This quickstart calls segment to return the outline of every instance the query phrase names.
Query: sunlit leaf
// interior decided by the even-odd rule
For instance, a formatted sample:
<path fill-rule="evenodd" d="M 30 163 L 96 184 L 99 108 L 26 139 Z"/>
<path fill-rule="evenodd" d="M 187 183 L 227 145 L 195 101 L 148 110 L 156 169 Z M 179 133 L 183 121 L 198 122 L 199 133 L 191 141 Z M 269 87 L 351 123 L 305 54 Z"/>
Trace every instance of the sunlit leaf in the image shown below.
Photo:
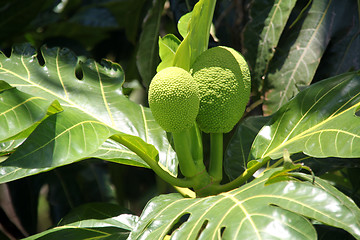
<path fill-rule="evenodd" d="M 129 215 L 129 210 L 127 210 L 117 204 L 101 202 L 92 202 L 94 203 L 90 203 L 82 205 L 71 210 L 66 216 L 62 218 L 58 225 L 62 225 L 61 226 L 70 224 L 76 222 L 82 221 L 88 219 L 107 219 L 118 216 L 125 213 Z"/>
<path fill-rule="evenodd" d="M 127 239 L 129 232 L 133 228 L 137 218 L 136 216 L 125 214 L 123 214 L 118 216 L 101 220 L 97 219 L 91 219 L 78 221 L 70 224 L 57 227 L 53 228 L 32 236 L 24 239 L 29 240 L 41 239 L 43 240 L 48 239 L 55 240 L 59 239 L 63 240 L 65 236 L 67 240 L 68 239 L 119 239 L 117 240 Z"/>
<path fill-rule="evenodd" d="M 178 29 L 179 32 L 182 37 L 185 38 L 189 30 L 189 24 L 192 16 L 192 12 L 190 12 L 182 16 L 179 20 L 177 25 Z"/>
<path fill-rule="evenodd" d="M 28 94 L 25 94 L 19 91 L 15 88 L 0 80 L 0 126 L 2 126 L 0 129 L 0 142 L 12 140 L 14 136 L 29 128 L 37 122 L 44 118 L 51 103 L 44 98 L 40 97 L 35 97 Z"/>
<path fill-rule="evenodd" d="M 250 183 L 232 191 L 209 197 L 192 199 L 184 198 L 177 194 L 162 195 L 150 201 L 141 216 L 138 223 L 131 233 L 129 239 L 161 239 L 166 235 L 171 234 L 172 239 L 294 239 L 317 239 L 315 230 L 312 225 L 305 217 L 310 218 L 331 226 L 344 229 L 360 240 L 360 211 L 351 200 L 326 182 L 317 178 L 314 185 L 310 183 L 311 176 L 300 173 L 297 177 L 306 179 L 308 181 L 283 181 L 268 185 L 264 185 L 269 176 L 279 169 L 273 169 Z"/>
<path fill-rule="evenodd" d="M 159 37 L 159 42 L 158 40 L 159 48 L 159 54 L 162 61 L 161 62 L 158 66 L 157 68 L 157 72 L 158 72 L 167 67 L 169 67 L 173 66 L 173 62 L 175 55 L 176 52 L 181 42 L 180 41 L 176 36 L 171 34 L 166 34 L 163 38 Z"/>
<path fill-rule="evenodd" d="M 163 166 L 167 166 L 169 171 L 176 174 L 175 154 L 166 138 L 166 134 L 153 119 L 150 109 L 138 105 L 130 101 L 122 94 L 123 72 L 120 66 L 109 61 L 103 61 L 101 65 L 92 60 L 78 63 L 78 59 L 73 53 L 66 49 L 54 48 L 42 48 L 42 56 L 46 62 L 44 66 L 39 65 L 35 50 L 27 44 L 15 47 L 10 58 L 0 54 L 0 77 L 17 89 L 31 96 L 40 97 L 48 102 L 58 101 L 64 110 L 47 118 L 38 126 L 21 147 L 2 164 L 2 181 L 7 181 L 33 174 L 84 159 L 92 156 L 121 162 L 123 158 L 131 165 L 144 166 L 144 162 L 135 163 L 140 159 L 133 154 L 116 144 L 104 146 L 108 151 L 96 152 L 102 144 L 111 136 L 119 133 L 124 143 L 129 143 L 146 152 L 155 162 L 159 151 L 159 161 Z M 80 67 L 82 76 L 80 80 L 75 74 L 75 69 Z M 114 156 L 113 152 L 118 152 L 122 151 L 118 159 Z M 7 126 L 0 125 L 0 129 Z"/>
<path fill-rule="evenodd" d="M 353 72 L 324 80 L 314 84 L 301 92 L 272 116 L 270 122 L 263 127 L 254 141 L 251 151 L 251 159 L 261 159 L 266 157 L 270 157 L 274 159 L 282 157 L 282 153 L 285 148 L 291 153 L 295 153 L 302 152 L 309 156 L 318 157 L 330 157 L 353 158 L 360 157 L 360 148 L 356 147 L 360 144 L 360 118 L 355 113 L 360 109 L 360 72 Z"/>
<path fill-rule="evenodd" d="M 180 45 L 175 55 L 174 62 L 174 66 L 180 67 L 188 71 L 190 70 L 190 67 L 197 57 L 208 48 L 209 36 L 210 29 L 213 17 L 215 6 L 216 1 L 212 0 L 205 1 L 201 0 L 195 5 L 191 14 L 191 18 L 189 21 L 188 32 L 186 36 Z"/>

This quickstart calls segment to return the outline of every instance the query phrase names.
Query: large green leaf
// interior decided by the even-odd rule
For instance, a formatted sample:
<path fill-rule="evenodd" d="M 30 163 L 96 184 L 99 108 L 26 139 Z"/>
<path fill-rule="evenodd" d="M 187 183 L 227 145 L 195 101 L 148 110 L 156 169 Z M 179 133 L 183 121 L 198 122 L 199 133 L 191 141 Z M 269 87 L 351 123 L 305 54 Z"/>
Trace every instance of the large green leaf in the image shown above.
<path fill-rule="evenodd" d="M 264 110 L 267 114 L 273 113 L 299 92 L 299 87 L 309 85 L 313 78 L 322 56 L 331 38 L 334 16 L 336 17 L 336 20 L 341 21 L 341 14 L 335 14 L 334 11 L 339 5 L 338 1 L 328 0 L 313 0 L 311 7 L 302 25 L 298 24 L 292 31 L 291 36 L 284 37 L 284 43 L 279 43 L 276 59 L 269 67 L 269 73 L 265 80 L 270 86 L 270 90 L 268 91 L 265 99 Z"/>
<path fill-rule="evenodd" d="M 270 157 L 274 159 L 281 157 L 285 148 L 291 153 L 303 152 L 307 155 L 315 157 L 332 157 L 351 158 L 360 157 L 360 148 L 356 147 L 360 142 L 360 118 L 356 114 L 360 107 L 360 72 L 353 72 L 324 80 L 312 85 L 299 93 L 296 97 L 282 107 L 278 112 L 273 115 L 271 120 L 263 127 L 254 141 L 250 155 L 250 159 L 262 159 L 266 157 Z"/>
<path fill-rule="evenodd" d="M 250 50 L 248 55 L 254 54 L 250 57 L 252 66 L 254 66 L 253 73 L 253 78 L 259 87 L 261 80 L 265 75 L 270 61 L 274 55 L 278 42 L 293 8 L 297 0 L 277 0 L 269 5 L 263 1 L 254 1 L 254 2 L 251 8 L 251 21 L 247 26 L 245 33 L 245 45 Z M 256 36 L 251 37 L 252 33 Z M 257 46 L 253 43 L 257 43 Z M 267 15 L 265 14 L 269 11 Z"/>
<path fill-rule="evenodd" d="M 48 239 L 50 240 L 77 239 L 108 239 L 106 240 L 114 239 L 123 240 L 127 239 L 129 232 L 133 228 L 137 218 L 136 216 L 127 214 L 122 214 L 115 217 L 100 220 L 98 219 L 90 219 L 78 221 L 67 225 L 59 226 L 29 237 L 24 239 L 29 240 L 41 239 L 44 240 Z"/>
<path fill-rule="evenodd" d="M 0 142 L 8 141 L 15 138 L 15 136 L 19 134 L 23 131 L 29 128 L 45 117 L 48 109 L 50 105 L 48 101 L 44 98 L 38 96 L 36 97 L 20 92 L 16 88 L 12 87 L 4 81 L 0 81 L 0 126 L 2 126 L 0 129 Z"/>
<path fill-rule="evenodd" d="M 126 209 L 116 204 L 111 203 L 99 202 L 94 202 L 90 203 L 84 204 L 71 210 L 68 214 L 62 218 L 58 225 L 61 226 L 70 224 L 76 222 L 89 219 L 107 219 L 112 218 L 118 216 L 122 214 L 130 214 L 129 210 Z M 136 220 L 136 217 L 132 218 Z"/>
<path fill-rule="evenodd" d="M 151 200 L 146 207 L 135 228 L 131 233 L 129 239 L 163 239 L 164 236 L 172 234 L 170 239 L 222 239 L 226 240 L 241 239 L 316 239 L 316 233 L 312 225 L 305 217 L 314 219 L 325 224 L 344 229 L 349 232 L 358 239 L 360 239 L 360 210 L 350 199 L 321 179 L 316 179 L 315 186 L 308 181 L 281 181 L 266 186 L 265 183 L 270 175 L 278 169 L 265 172 L 264 175 L 237 189 L 214 196 L 193 199 L 183 198 L 178 194 L 162 195 Z M 306 175 L 301 173 L 298 177 L 312 179 Z"/>
<path fill-rule="evenodd" d="M 98 148 L 113 134 L 120 134 L 123 142 L 136 146 L 139 150 L 143 151 L 156 161 L 159 153 L 159 161 L 163 166 L 167 166 L 169 171 L 176 174 L 176 167 L 175 154 L 166 138 L 166 134 L 153 119 L 150 109 L 138 105 L 128 100 L 122 93 L 123 73 L 120 65 L 107 61 L 103 61 L 103 66 L 91 60 L 79 63 L 77 57 L 67 49 L 53 48 L 42 48 L 42 55 L 45 62 L 44 67 L 39 64 L 35 50 L 30 45 L 22 45 L 14 48 L 12 55 L 8 59 L 4 54 L 0 55 L 0 78 L 4 79 L 12 86 L 27 94 L 45 99 L 49 102 L 57 100 L 65 110 L 45 119 L 32 133 L 22 146 L 2 164 L 1 181 L 8 181 L 47 170 L 93 156 L 133 165 L 144 166 L 144 162 L 137 163 L 139 159 L 135 155 L 117 144 L 105 145 L 106 152 Z M 82 78 L 78 79 L 75 74 L 75 68 L 82 71 Z M 113 154 L 121 152 L 118 158 Z M 0 128 L 7 128 L 1 124 Z"/>

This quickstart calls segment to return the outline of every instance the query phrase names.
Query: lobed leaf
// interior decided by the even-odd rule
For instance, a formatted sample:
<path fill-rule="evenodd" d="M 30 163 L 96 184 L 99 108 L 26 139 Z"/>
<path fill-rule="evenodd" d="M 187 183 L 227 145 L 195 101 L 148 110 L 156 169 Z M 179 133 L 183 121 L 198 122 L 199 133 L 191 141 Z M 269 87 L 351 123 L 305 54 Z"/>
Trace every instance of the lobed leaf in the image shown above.
<path fill-rule="evenodd" d="M 1 178 L 3 182 L 49 170 L 55 167 L 67 164 L 93 156 L 109 159 L 137 166 L 144 166 L 144 162 L 134 158 L 134 154 L 115 144 L 105 146 L 109 151 L 96 152 L 103 143 L 114 134 L 120 134 L 124 142 L 133 144 L 139 148 L 146 150 L 150 157 L 156 161 L 159 154 L 160 165 L 169 166 L 168 170 L 176 176 L 176 155 L 166 138 L 166 134 L 155 121 L 152 116 L 150 109 L 138 105 L 130 101 L 122 94 L 123 72 L 120 66 L 109 61 L 103 61 L 101 65 L 89 59 L 85 63 L 79 62 L 77 57 L 67 49 L 53 48 L 42 48 L 42 56 L 45 62 L 44 66 L 40 65 L 35 50 L 29 45 L 19 45 L 14 48 L 10 58 L 0 54 L 0 77 L 8 82 L 12 86 L 29 95 L 42 98 L 49 102 L 57 100 L 64 110 L 45 119 L 28 138 L 21 147 L 2 164 Z M 83 78 L 78 78 L 75 73 L 79 67 Z M 114 152 L 122 151 L 120 158 L 114 158 Z M 6 127 L 1 124 L 0 129 Z"/>
<path fill-rule="evenodd" d="M 272 169 L 250 183 L 229 192 L 225 192 L 218 195 L 204 198 L 186 199 L 177 194 L 162 195 L 151 200 L 144 210 L 136 226 L 130 234 L 129 239 L 161 239 L 167 235 L 171 235 L 171 239 L 278 239 L 316 239 L 316 232 L 312 225 L 306 218 L 310 218 L 331 226 L 344 229 L 360 240 L 360 209 L 347 197 L 323 180 L 317 179 L 314 185 L 307 181 L 280 181 L 266 186 L 265 183 L 271 175 L 279 169 Z M 298 177 L 309 178 L 304 173 Z"/>

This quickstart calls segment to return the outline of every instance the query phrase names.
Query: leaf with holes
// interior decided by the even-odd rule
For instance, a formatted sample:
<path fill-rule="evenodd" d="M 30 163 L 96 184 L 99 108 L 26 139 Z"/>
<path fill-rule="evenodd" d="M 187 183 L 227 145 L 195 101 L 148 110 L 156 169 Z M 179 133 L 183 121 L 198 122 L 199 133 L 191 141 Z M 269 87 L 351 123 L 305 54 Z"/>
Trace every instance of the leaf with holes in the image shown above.
<path fill-rule="evenodd" d="M 150 201 L 144 210 L 136 226 L 131 233 L 129 239 L 162 239 L 167 235 L 171 235 L 171 239 L 191 240 L 196 239 L 224 239 L 228 240 L 237 239 L 317 239 L 316 232 L 311 223 L 307 218 L 314 219 L 324 224 L 344 229 L 360 240 L 360 209 L 347 197 L 326 182 L 317 178 L 314 185 L 310 183 L 307 175 L 301 174 L 296 177 L 306 179 L 306 181 L 281 181 L 265 186 L 268 177 L 279 169 L 273 169 L 251 182 L 237 189 L 214 196 L 192 199 L 184 198 L 177 194 L 162 195 Z"/>
<path fill-rule="evenodd" d="M 254 141 L 250 154 L 250 160 L 262 159 L 268 157 L 274 159 L 282 157 L 283 151 L 286 148 L 291 154 L 301 152 L 313 157 L 328 157 L 353 158 L 360 157 L 360 148 L 356 146 L 360 145 L 360 117 L 355 114 L 360 108 L 360 72 L 352 72 L 321 81 L 313 85 L 302 91 L 294 98 L 273 115 L 271 119 L 260 131 Z"/>
<path fill-rule="evenodd" d="M 0 77 L 17 89 L 16 93 L 23 99 L 34 97 L 43 99 L 48 107 L 51 102 L 58 101 L 64 110 L 52 115 L 43 120 L 20 147 L 2 164 L 0 180 L 4 182 L 34 174 L 90 157 L 94 157 L 137 166 L 148 166 L 125 147 L 113 141 L 106 140 L 114 134 L 120 135 L 124 143 L 132 145 L 143 151 L 156 162 L 159 154 L 159 162 L 171 172 L 176 175 L 176 155 L 166 138 L 166 134 L 153 119 L 150 109 L 145 108 L 130 101 L 122 94 L 123 72 L 119 65 L 108 61 L 103 61 L 101 65 L 92 60 L 80 62 L 74 54 L 66 49 L 43 47 L 41 56 L 45 62 L 43 66 L 39 65 L 37 52 L 28 44 L 14 47 L 12 54 L 9 58 L 2 54 L 0 56 Z M 14 108 L 20 104 L 15 102 L 9 107 L 14 109 L 14 118 L 5 118 L 6 124 L 0 125 L 0 132 L 8 131 L 5 135 L 13 136 L 15 134 L 6 127 L 22 120 L 19 118 L 22 108 Z M 35 120 L 37 121 L 47 112 L 43 109 Z M 83 75 L 81 79 L 76 76 L 76 72 Z M 27 111 L 32 112 L 32 108 L 27 108 Z M 2 92 L 7 93 L 12 90 Z"/>

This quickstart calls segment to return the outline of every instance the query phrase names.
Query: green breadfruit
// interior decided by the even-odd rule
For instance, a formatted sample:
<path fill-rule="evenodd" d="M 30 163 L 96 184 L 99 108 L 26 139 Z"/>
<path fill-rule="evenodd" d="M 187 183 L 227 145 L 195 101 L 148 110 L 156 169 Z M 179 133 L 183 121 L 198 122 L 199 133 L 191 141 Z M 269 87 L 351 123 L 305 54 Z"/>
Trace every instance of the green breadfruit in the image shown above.
<path fill-rule="evenodd" d="M 201 130 L 207 133 L 226 133 L 232 130 L 235 125 L 240 119 L 244 112 L 250 95 L 251 83 L 249 68 L 245 60 L 240 53 L 231 48 L 220 46 L 205 50 L 195 61 L 192 67 L 192 73 L 195 80 L 199 83 L 200 101 L 200 106 L 199 113 L 196 120 Z"/>
<path fill-rule="evenodd" d="M 188 72 L 181 68 L 175 67 L 169 67 L 158 72 L 154 77 L 149 87 L 149 94 L 148 99 L 150 108 L 154 117 L 157 122 L 165 131 L 172 132 L 179 132 L 194 125 L 199 108 L 199 99 L 198 84 Z"/>

